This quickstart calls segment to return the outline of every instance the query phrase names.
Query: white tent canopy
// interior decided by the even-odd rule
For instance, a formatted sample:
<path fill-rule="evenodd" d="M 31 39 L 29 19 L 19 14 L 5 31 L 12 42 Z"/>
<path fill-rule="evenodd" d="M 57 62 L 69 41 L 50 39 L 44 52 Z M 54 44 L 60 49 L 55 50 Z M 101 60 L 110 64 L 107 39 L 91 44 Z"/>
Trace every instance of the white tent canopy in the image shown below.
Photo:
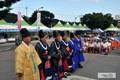
<path fill-rule="evenodd" d="M 55 26 L 50 29 L 53 30 L 62 30 L 60 31 L 64 30 L 64 28 L 60 21 L 55 25 Z"/>
<path fill-rule="evenodd" d="M 111 23 L 110 27 L 105 30 L 106 31 L 120 31 L 120 29 L 116 27 L 112 24 Z"/>
<path fill-rule="evenodd" d="M 77 30 L 76 29 L 75 24 L 74 22 L 73 26 L 68 23 L 67 22 L 65 26 L 66 30 L 73 31 Z"/>
<path fill-rule="evenodd" d="M 43 24 L 41 22 L 40 25 L 36 28 L 39 30 L 50 31 L 51 31 L 51 28 L 49 28 Z"/>
<path fill-rule="evenodd" d="M 82 25 L 82 24 L 77 25 L 80 26 L 76 29 L 78 30 L 85 31 L 91 30 L 92 29 L 88 28 L 86 24 Z"/>
<path fill-rule="evenodd" d="M 60 21 L 52 28 L 50 29 L 54 30 L 65 31 L 69 30 L 67 31 L 73 31 L 77 29 L 75 28 L 68 23 L 65 24 L 67 25 L 62 25 Z"/>

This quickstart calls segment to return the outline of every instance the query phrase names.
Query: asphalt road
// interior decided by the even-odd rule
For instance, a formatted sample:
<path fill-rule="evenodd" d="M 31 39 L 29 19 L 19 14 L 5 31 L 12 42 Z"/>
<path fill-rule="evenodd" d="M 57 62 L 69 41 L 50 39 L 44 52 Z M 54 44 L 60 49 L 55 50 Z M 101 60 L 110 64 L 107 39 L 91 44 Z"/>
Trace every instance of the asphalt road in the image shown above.
<path fill-rule="evenodd" d="M 98 80 L 120 80 L 120 50 L 116 50 L 114 51 L 109 55 L 108 56 L 96 54 L 85 54 L 86 60 L 83 64 L 84 68 L 82 69 L 78 69 L 75 73 L 71 74 L 77 76 L 82 76 L 92 78 Z M 15 66 L 14 68 L 15 59 L 14 61 L 15 57 L 14 48 L 15 48 L 14 43 L 8 43 L 6 44 L 0 44 L 0 80 L 16 80 L 15 75 Z M 104 73 L 105 71 L 105 73 L 112 72 L 117 74 L 117 78 L 115 79 L 98 79 L 97 76 L 98 72 Z M 74 79 L 77 80 L 83 80 L 81 79 Z M 85 79 L 88 80 L 90 79 Z"/>
<path fill-rule="evenodd" d="M 80 76 L 78 75 L 83 76 L 84 76 L 99 80 L 120 80 L 120 56 L 110 55 L 107 56 L 103 55 L 97 55 L 93 54 L 95 55 L 87 55 L 86 57 L 86 61 L 83 63 L 84 67 L 83 69 L 79 69 L 73 74 Z M 117 79 L 98 79 L 98 73 L 112 73 L 110 72 L 118 74 L 117 75 Z"/>

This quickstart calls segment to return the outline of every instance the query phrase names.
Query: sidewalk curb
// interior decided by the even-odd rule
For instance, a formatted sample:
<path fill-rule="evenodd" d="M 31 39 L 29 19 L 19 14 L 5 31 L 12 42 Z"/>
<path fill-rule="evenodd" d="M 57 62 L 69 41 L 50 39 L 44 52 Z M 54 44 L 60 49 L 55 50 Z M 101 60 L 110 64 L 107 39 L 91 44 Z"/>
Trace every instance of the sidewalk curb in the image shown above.
<path fill-rule="evenodd" d="M 89 77 L 80 76 L 72 75 L 74 76 L 69 76 L 67 79 L 65 78 L 61 80 L 96 80 L 98 79 L 87 78 Z"/>
<path fill-rule="evenodd" d="M 67 78 L 70 78 L 68 79 L 77 78 L 81 80 L 96 80 L 98 79 L 87 78 L 89 77 L 79 76 L 74 75 Z"/>

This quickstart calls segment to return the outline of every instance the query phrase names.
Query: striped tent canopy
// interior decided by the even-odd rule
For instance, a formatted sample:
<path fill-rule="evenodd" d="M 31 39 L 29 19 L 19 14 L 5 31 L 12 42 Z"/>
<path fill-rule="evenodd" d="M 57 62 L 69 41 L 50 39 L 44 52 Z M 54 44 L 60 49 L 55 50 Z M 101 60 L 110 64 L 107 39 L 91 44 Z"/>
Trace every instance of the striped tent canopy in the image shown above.
<path fill-rule="evenodd" d="M 19 32 L 18 25 L 17 27 L 17 22 L 13 24 L 14 23 L 7 23 L 6 21 L 2 20 L 0 20 L 0 32 Z M 32 32 L 36 32 L 40 29 L 41 30 L 46 30 L 47 31 L 51 29 L 47 27 L 41 23 L 39 24 L 41 25 L 37 25 L 37 20 L 34 24 L 30 25 L 25 21 L 22 19 L 21 24 L 22 25 L 21 28 L 26 28 L 30 31 Z M 38 30 L 38 28 L 39 28 L 39 29 Z"/>

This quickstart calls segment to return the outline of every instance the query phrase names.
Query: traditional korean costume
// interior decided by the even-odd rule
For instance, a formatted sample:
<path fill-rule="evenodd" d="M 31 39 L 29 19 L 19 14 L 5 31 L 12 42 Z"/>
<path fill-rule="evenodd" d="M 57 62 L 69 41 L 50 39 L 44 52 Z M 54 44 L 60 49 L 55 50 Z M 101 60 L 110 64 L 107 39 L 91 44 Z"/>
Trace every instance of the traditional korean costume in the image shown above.
<path fill-rule="evenodd" d="M 49 76 L 52 76 L 53 72 L 52 68 L 51 67 L 51 60 L 47 58 L 49 57 L 47 56 L 50 56 L 49 49 L 49 47 L 47 43 L 40 40 L 36 45 L 35 48 L 37 52 L 43 63 L 42 62 L 42 67 L 41 67 L 44 73 L 45 78 Z"/>

